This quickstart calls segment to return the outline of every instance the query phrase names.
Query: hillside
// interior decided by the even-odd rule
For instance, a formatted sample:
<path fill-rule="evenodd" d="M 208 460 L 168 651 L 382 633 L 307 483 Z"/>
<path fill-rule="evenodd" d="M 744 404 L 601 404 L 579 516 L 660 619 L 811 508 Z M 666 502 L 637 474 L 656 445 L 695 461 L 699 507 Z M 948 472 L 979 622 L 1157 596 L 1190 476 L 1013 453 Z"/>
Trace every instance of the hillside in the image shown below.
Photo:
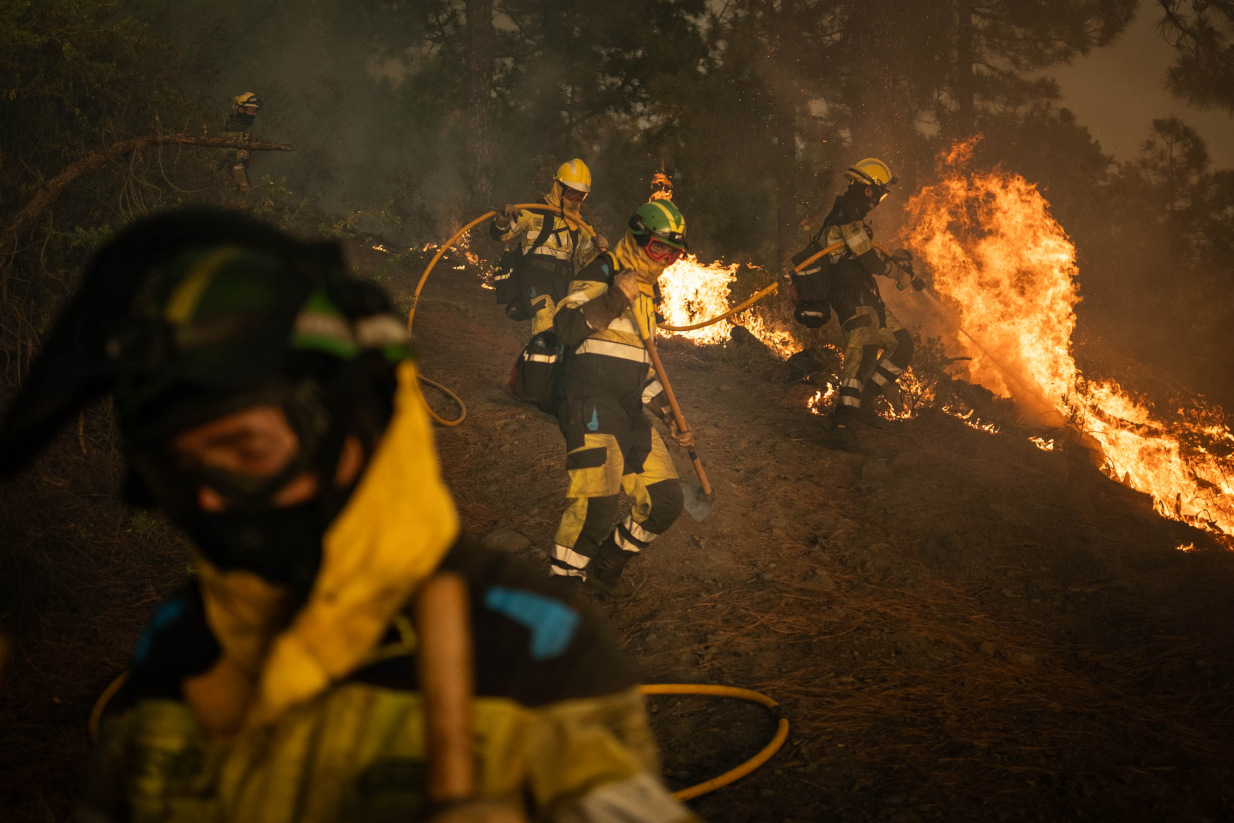
<path fill-rule="evenodd" d="M 600 603 L 647 682 L 715 683 L 757 689 L 780 701 L 793 725 L 786 745 L 765 767 L 693 804 L 712 821 L 1223 820 L 1234 818 L 1231 681 L 1234 676 L 1234 558 L 1203 533 L 1153 514 L 1148 498 L 1104 478 L 1084 448 L 1058 434 L 1055 451 L 1038 450 L 1012 423 L 993 436 L 936 411 L 863 435 L 868 453 L 852 454 L 823 448 L 824 421 L 805 407 L 815 388 L 794 382 L 784 367 L 758 351 L 666 341 L 661 350 L 717 491 L 718 502 L 706 521 L 683 518 L 630 568 L 639 590 L 630 602 Z M 4 489 L 0 566 L 6 626 L 16 641 L 0 699 L 7 744 L 0 756 L 0 803 L 13 821 L 66 819 L 87 751 L 84 728 L 92 701 L 125 664 L 137 632 L 159 597 L 185 573 L 185 547 L 159 520 L 115 507 L 118 465 L 105 418 L 88 414 L 30 474 Z M 470 532 L 509 543 L 542 568 L 566 490 L 562 440 L 553 419 L 506 396 L 503 386 L 526 329 L 506 319 L 473 269 L 439 267 L 415 315 L 422 371 L 462 394 L 469 406 L 466 423 L 437 431 L 443 463 Z M 775 723 L 761 707 L 712 698 L 652 698 L 668 782 L 678 788 L 703 781 L 745 760 L 770 740 Z M 353 244 L 353 261 L 406 301 L 421 268 Z M 452 416 L 448 401 L 429 392 L 434 407 Z M 689 479 L 691 467 L 679 453 L 678 470 Z"/>
<path fill-rule="evenodd" d="M 1234 675 L 1234 556 L 1216 547 L 1205 534 L 1153 514 L 1149 498 L 1104 478 L 1078 443 L 1044 452 L 1016 433 L 988 435 L 937 411 L 864 436 L 870 454 L 851 454 L 822 447 L 823 422 L 804 405 L 813 389 L 786 381 L 785 370 L 757 354 L 669 341 L 662 352 L 719 498 L 709 518 L 697 523 L 685 515 L 631 567 L 640 588 L 630 603 L 603 604 L 648 682 L 704 682 L 756 688 L 782 702 L 793 725 L 788 744 L 770 763 L 746 779 L 696 802 L 705 818 L 722 821 L 897 820 L 1222 820 L 1234 815 L 1231 679 Z M 553 419 L 504 395 L 502 387 L 525 330 L 505 318 L 472 272 L 442 270 L 426 289 L 415 319 L 423 371 L 464 395 L 470 415 L 464 425 L 438 433 L 445 468 L 470 529 L 478 535 L 511 528 L 532 542 L 522 553 L 542 566 L 564 501 L 563 442 Z M 771 737 L 775 723 L 757 706 L 703 698 L 652 700 L 669 781 L 679 788 L 715 776 L 753 754 Z M 677 453 L 680 476 L 692 478 L 689 461 Z M 429 395 L 442 414 L 452 414 L 445 399 Z"/>

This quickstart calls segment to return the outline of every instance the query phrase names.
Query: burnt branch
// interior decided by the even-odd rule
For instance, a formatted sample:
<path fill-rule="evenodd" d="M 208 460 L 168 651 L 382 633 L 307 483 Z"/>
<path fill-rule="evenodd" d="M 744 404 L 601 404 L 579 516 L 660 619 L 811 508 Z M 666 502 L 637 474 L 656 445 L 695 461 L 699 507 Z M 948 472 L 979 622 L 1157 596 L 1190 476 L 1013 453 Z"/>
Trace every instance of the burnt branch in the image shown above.
<path fill-rule="evenodd" d="M 56 176 L 47 181 L 42 188 L 17 214 L 4 233 L 15 248 L 21 238 L 48 207 L 54 203 L 65 188 L 78 179 L 99 169 L 109 161 L 123 157 L 144 148 L 173 144 L 224 149 L 244 149 L 250 151 L 294 151 L 290 145 L 232 137 L 192 137 L 181 134 L 153 135 L 119 141 L 98 152 L 87 155 L 72 163 Z"/>

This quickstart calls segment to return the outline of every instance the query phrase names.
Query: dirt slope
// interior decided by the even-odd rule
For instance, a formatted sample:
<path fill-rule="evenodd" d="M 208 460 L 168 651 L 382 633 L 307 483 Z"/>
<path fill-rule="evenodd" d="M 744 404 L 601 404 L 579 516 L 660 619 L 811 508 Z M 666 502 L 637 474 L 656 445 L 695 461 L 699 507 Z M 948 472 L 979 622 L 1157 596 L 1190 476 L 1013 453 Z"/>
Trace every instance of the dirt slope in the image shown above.
<path fill-rule="evenodd" d="M 639 596 L 627 603 L 603 605 L 648 682 L 709 682 L 760 689 L 782 703 L 793 725 L 788 744 L 768 765 L 738 783 L 694 802 L 701 814 L 716 821 L 917 820 L 1234 820 L 1230 699 L 1234 660 L 1234 556 L 1212 546 L 1205 536 L 1154 515 L 1147 498 L 1105 479 L 1079 446 L 1044 453 L 1019 435 L 988 435 L 938 413 L 863 436 L 870 453 L 856 456 L 822 447 L 823 421 L 805 410 L 803 387 L 784 380 L 783 370 L 757 356 L 668 342 L 663 355 L 720 498 L 705 522 L 683 518 L 633 565 Z M 531 541 L 520 553 L 543 566 L 564 495 L 563 442 L 553 419 L 506 397 L 501 388 L 526 330 L 505 318 L 471 271 L 436 272 L 415 315 L 423 371 L 465 395 L 469 421 L 438 435 L 446 470 L 472 532 L 513 529 Z M 679 787 L 702 781 L 739 763 L 771 738 L 775 722 L 757 705 L 703 698 L 655 698 L 652 703 L 669 781 Z M 413 284 L 401 274 L 389 284 L 397 293 Z M 1202 549 L 1184 554 L 1175 547 L 1189 541 Z M 679 454 L 678 471 L 689 478 L 689 463 Z"/>
<path fill-rule="evenodd" d="M 631 568 L 640 590 L 629 603 L 602 604 L 647 681 L 719 683 L 759 689 L 782 703 L 793 725 L 787 744 L 765 767 L 693 804 L 710 821 L 860 821 L 1119 820 L 1224 821 L 1234 819 L 1231 682 L 1234 672 L 1234 554 L 1212 548 L 1204 536 L 1153 515 L 1146 499 L 1103 478 L 1078 446 L 1046 454 L 1019 435 L 986 435 L 940 414 L 864 435 L 870 452 L 859 456 L 821 447 L 822 421 L 804 408 L 813 388 L 787 381 L 783 369 L 761 355 L 669 343 L 661 347 L 719 495 L 715 510 L 703 523 L 684 517 Z M 84 415 L 30 472 L 4 486 L 0 499 L 0 623 L 14 643 L 0 686 L 0 820 L 67 821 L 87 757 L 86 718 L 96 697 L 126 664 L 138 632 L 160 598 L 184 576 L 188 557 L 183 542 L 159 519 L 115 504 L 122 471 L 106 409 Z M 566 487 L 562 441 L 554 420 L 505 396 L 501 388 L 526 331 L 505 318 L 473 271 L 442 266 L 428 284 L 415 323 L 423 370 L 464 395 L 470 415 L 462 427 L 438 430 L 443 463 L 471 532 L 527 538 L 517 551 L 543 567 Z M 758 705 L 685 696 L 651 700 L 669 783 L 680 788 L 713 777 L 750 757 L 772 737 L 775 721 Z M 397 261 L 359 244 L 351 252 L 357 265 L 407 299 L 423 262 Z M 1190 541 L 1202 550 L 1182 554 L 1175 547 Z"/>

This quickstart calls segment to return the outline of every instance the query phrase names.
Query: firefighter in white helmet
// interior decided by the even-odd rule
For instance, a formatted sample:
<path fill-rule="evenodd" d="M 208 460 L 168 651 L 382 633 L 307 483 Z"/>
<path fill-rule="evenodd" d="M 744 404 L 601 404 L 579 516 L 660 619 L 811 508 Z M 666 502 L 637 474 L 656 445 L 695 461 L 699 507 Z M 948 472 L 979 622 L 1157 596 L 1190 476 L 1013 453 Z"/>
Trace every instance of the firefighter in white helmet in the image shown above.
<path fill-rule="evenodd" d="M 263 105 L 254 92 L 245 92 L 233 98 L 232 111 L 224 125 L 224 136 L 248 140 L 257 113 Z M 235 162 L 232 168 L 233 177 L 241 194 L 247 194 L 251 188 L 247 170 L 251 157 L 251 151 L 242 148 L 235 151 Z"/>
<path fill-rule="evenodd" d="M 837 198 L 820 231 L 806 248 L 792 259 L 796 265 L 829 246 L 841 244 L 839 248 L 792 276 L 792 293 L 798 321 L 814 329 L 826 324 L 834 310 L 843 332 L 844 364 L 829 446 L 853 450 L 858 444 L 851 427 L 857 423 L 881 425 L 871 406 L 878 394 L 894 392 L 897 379 L 910 363 L 914 346 L 912 337 L 883 303 L 874 274 L 894 278 L 898 288 L 924 289 L 925 283 L 913 273 L 910 253 L 899 249 L 888 259 L 873 246 L 873 231 L 864 218 L 888 195 L 890 186 L 897 182 L 886 163 L 876 158 L 864 158 L 845 171 L 850 186 Z"/>
<path fill-rule="evenodd" d="M 517 320 L 531 318 L 533 335 L 552 328 L 555 305 L 564 298 L 573 277 L 599 253 L 608 249 L 608 242 L 601 236 L 591 237 L 591 229 L 582 219 L 580 211 L 583 201 L 591 191 L 591 172 L 581 159 L 576 158 L 560 165 L 555 174 L 551 189 L 541 199 L 554 213 L 519 209 L 512 205 L 504 205 L 494 218 L 491 228 L 491 235 L 505 244 L 506 250 L 496 281 L 498 301 L 507 304 L 507 314 Z"/>

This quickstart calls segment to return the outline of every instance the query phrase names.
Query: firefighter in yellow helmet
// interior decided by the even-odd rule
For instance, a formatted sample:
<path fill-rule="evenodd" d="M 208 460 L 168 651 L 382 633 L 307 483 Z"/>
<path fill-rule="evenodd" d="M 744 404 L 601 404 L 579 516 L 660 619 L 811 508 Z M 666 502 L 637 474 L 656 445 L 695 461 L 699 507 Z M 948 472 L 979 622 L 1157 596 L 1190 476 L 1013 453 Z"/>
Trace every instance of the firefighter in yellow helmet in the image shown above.
<path fill-rule="evenodd" d="M 253 92 L 245 92 L 233 98 L 232 111 L 224 126 L 224 135 L 245 140 L 250 139 L 250 133 L 257 113 L 262 106 L 260 99 Z M 247 195 L 251 188 L 247 172 L 252 153 L 247 149 L 236 149 L 235 160 L 232 169 L 233 178 L 240 192 Z"/>
<path fill-rule="evenodd" d="M 593 240 L 580 212 L 582 203 L 591 191 L 591 173 L 584 161 L 576 158 L 560 165 L 554 176 L 552 187 L 540 200 L 555 213 L 517 209 L 512 205 L 503 206 L 491 224 L 491 236 L 505 244 L 506 250 L 496 280 L 498 301 L 507 304 L 507 314 L 517 320 L 532 318 L 532 335 L 551 329 L 555 306 L 565 295 L 573 277 L 600 252 L 608 249 L 608 242 L 599 234 Z"/>
<path fill-rule="evenodd" d="M 864 158 L 845 171 L 850 186 L 838 196 L 821 229 L 806 248 L 793 258 L 795 265 L 834 243 L 841 246 L 791 278 L 796 320 L 813 329 L 825 325 L 834 310 L 843 334 L 844 361 L 840 390 L 827 443 L 839 449 L 854 449 L 859 446 L 852 428 L 858 422 L 880 427 L 882 421 L 873 413 L 872 402 L 881 393 L 894 393 L 897 379 L 911 361 L 914 345 L 912 337 L 883 303 L 874 275 L 893 277 L 898 288 L 924 289 L 925 283 L 912 272 L 910 253 L 898 249 L 891 258 L 884 257 L 872 244 L 873 230 L 864 220 L 871 210 L 888 196 L 890 186 L 897 182 L 886 163 L 876 158 Z"/>
<path fill-rule="evenodd" d="M 626 235 L 611 251 L 601 254 L 578 275 L 554 316 L 554 332 L 570 353 L 562 379 L 558 420 L 566 442 L 569 483 L 567 507 L 556 533 L 551 554 L 551 572 L 606 596 L 623 597 L 633 593 L 631 584 L 621 575 L 627 563 L 673 524 L 683 508 L 683 496 L 671 456 L 644 410 L 669 421 L 669 406 L 642 340 L 655 332 L 654 286 L 659 276 L 686 251 L 685 219 L 670 200 L 656 200 L 640 205 L 629 221 Z M 686 449 L 693 443 L 693 433 L 670 424 L 670 436 Z M 614 525 L 622 490 L 633 500 L 629 514 Z"/>
<path fill-rule="evenodd" d="M 193 540 L 195 574 L 157 610 L 138 643 L 130 673 L 105 718 L 77 819 L 134 823 L 316 823 L 482 819 L 458 814 L 480 805 L 501 805 L 517 819 L 581 823 L 626 819 L 678 823 L 696 820 L 656 778 L 656 751 L 633 673 L 612 635 L 572 594 L 510 556 L 485 549 L 460 536 L 459 517 L 442 477 L 403 324 L 376 285 L 347 275 L 338 246 L 299 241 L 243 215 L 201 209 L 157 215 L 129 228 L 100 251 L 0 428 L 0 474 L 18 471 L 79 409 L 107 390 L 112 393 L 137 503 L 158 507 Z M 427 794 L 426 697 L 416 669 L 432 617 L 417 623 L 412 603 L 441 570 L 463 579 L 468 590 L 477 797 L 443 810 Z"/>

